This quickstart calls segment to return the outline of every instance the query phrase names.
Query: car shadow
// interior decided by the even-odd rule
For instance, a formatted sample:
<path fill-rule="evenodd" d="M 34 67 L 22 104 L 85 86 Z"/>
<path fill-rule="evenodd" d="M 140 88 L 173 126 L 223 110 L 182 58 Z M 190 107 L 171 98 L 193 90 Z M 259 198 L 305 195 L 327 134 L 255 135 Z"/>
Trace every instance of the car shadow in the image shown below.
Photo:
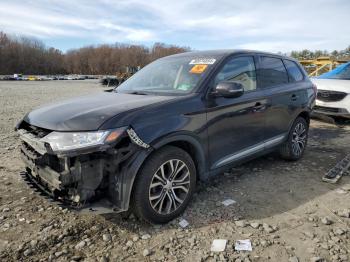
<path fill-rule="evenodd" d="M 327 123 L 335 125 L 338 127 L 343 127 L 350 126 L 350 119 L 342 117 L 333 117 L 321 114 L 314 114 L 312 118 L 317 121 L 324 122 L 322 123 Z"/>
<path fill-rule="evenodd" d="M 273 153 L 246 163 L 212 179 L 204 183 L 200 183 L 189 206 L 182 215 L 190 224 L 193 229 L 217 223 L 241 219 L 252 220 L 258 220 L 288 212 L 316 198 L 349 182 L 349 177 L 343 177 L 336 185 L 322 182 L 322 176 L 339 161 L 349 153 L 347 146 L 350 141 L 350 130 L 328 125 L 324 123 L 313 121 L 310 131 L 309 145 L 302 159 L 295 162 L 286 161 L 279 158 L 278 154 Z M 119 215 L 105 215 L 105 218 L 132 232 L 136 233 L 140 231 L 147 232 L 161 231 L 179 227 L 178 223 L 180 218 L 176 219 L 165 225 L 150 225 L 131 217 L 124 219 Z M 234 199 L 236 203 L 226 207 L 221 202 L 226 199 Z"/>

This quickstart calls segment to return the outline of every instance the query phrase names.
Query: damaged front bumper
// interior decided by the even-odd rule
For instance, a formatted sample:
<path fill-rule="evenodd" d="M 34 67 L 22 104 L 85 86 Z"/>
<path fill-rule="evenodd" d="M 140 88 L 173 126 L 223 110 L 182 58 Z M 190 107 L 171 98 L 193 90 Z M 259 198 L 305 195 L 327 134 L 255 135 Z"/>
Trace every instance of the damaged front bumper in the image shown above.
<path fill-rule="evenodd" d="M 19 128 L 17 131 L 21 140 L 21 157 L 24 162 L 26 167 L 26 171 L 21 173 L 22 176 L 27 183 L 42 194 L 62 205 L 81 212 L 89 212 L 93 211 L 99 213 L 121 212 L 128 211 L 133 182 L 142 163 L 152 149 L 150 146 L 142 141 L 131 128 L 115 143 L 100 147 L 87 150 L 69 152 L 58 155 L 53 153 L 49 146 L 41 141 L 40 137 L 30 131 L 30 129 L 23 129 Z"/>

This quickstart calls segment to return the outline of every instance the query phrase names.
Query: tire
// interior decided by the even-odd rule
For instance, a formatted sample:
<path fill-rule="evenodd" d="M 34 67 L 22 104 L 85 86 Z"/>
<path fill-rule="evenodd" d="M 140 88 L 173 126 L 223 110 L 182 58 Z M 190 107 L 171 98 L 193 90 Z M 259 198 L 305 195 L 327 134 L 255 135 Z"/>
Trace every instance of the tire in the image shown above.
<path fill-rule="evenodd" d="M 137 217 L 150 223 L 167 223 L 181 214 L 187 206 L 192 196 L 195 189 L 196 179 L 196 169 L 193 160 L 187 152 L 179 148 L 172 146 L 165 146 L 152 154 L 145 162 L 136 179 L 133 196 L 133 211 Z"/>
<path fill-rule="evenodd" d="M 294 122 L 289 132 L 287 141 L 281 146 L 280 151 L 280 157 L 286 160 L 293 161 L 299 160 L 303 155 L 307 144 L 308 136 L 309 125 L 307 121 L 303 118 L 302 117 L 298 117 Z"/>

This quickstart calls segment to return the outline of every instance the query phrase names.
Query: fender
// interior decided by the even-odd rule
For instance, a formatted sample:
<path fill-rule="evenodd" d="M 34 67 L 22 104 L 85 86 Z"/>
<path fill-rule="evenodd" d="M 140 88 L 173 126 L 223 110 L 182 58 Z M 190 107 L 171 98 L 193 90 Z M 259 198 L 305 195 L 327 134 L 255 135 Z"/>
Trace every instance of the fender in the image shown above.
<path fill-rule="evenodd" d="M 125 211 L 129 209 L 130 201 L 132 196 L 132 192 L 135 180 L 138 173 L 143 164 L 152 153 L 153 152 L 163 146 L 173 142 L 177 142 L 183 141 L 187 142 L 191 144 L 195 150 L 195 161 L 198 168 L 198 172 L 200 180 L 206 180 L 209 176 L 205 163 L 205 151 L 200 143 L 192 134 L 188 134 L 189 132 L 181 132 L 169 135 L 151 144 L 151 145 L 148 149 L 144 149 L 137 153 L 121 171 L 120 177 L 120 181 L 122 189 L 122 200 L 119 207 L 121 211 Z"/>
<path fill-rule="evenodd" d="M 133 157 L 130 160 L 127 165 L 122 168 L 120 175 L 120 179 L 117 183 L 121 183 L 121 200 L 118 208 L 122 211 L 127 211 L 129 208 L 131 196 L 135 179 L 140 169 L 144 162 L 147 158 L 154 150 L 154 149 L 150 147 L 150 148 L 142 150 Z"/>
<path fill-rule="evenodd" d="M 291 120 L 289 123 L 288 132 L 290 131 L 294 122 L 297 118 L 299 116 L 304 113 L 307 113 L 309 117 L 309 119 L 311 118 L 311 114 L 312 110 L 308 107 L 306 107 L 301 110 L 299 110 Z"/>
<path fill-rule="evenodd" d="M 184 131 L 180 131 L 182 132 L 177 132 L 164 137 L 159 140 L 152 143 L 152 147 L 156 149 L 158 149 L 163 146 L 174 142 L 181 142 L 181 141 L 189 143 L 194 149 L 195 151 L 194 150 L 195 155 L 191 157 L 195 157 L 194 161 L 198 169 L 198 173 L 199 177 L 201 180 L 205 180 L 207 178 L 208 174 L 208 168 L 206 165 L 206 161 L 205 161 L 207 153 L 207 150 L 204 149 L 202 145 L 199 141 L 200 140 L 196 138 L 193 133 Z"/>

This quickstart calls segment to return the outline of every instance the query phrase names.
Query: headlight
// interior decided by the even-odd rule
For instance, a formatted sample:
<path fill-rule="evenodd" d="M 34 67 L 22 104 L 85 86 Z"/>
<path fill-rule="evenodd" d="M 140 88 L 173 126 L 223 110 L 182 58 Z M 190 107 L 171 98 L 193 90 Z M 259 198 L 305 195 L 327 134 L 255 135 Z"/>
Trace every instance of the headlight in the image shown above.
<path fill-rule="evenodd" d="M 48 134 L 48 135 L 41 139 L 42 142 L 49 143 L 51 148 L 54 152 L 57 151 L 67 151 L 76 149 L 80 149 L 90 147 L 111 143 L 117 140 L 127 128 L 119 128 L 112 130 L 95 131 L 89 132 L 57 132 L 55 131 Z"/>

